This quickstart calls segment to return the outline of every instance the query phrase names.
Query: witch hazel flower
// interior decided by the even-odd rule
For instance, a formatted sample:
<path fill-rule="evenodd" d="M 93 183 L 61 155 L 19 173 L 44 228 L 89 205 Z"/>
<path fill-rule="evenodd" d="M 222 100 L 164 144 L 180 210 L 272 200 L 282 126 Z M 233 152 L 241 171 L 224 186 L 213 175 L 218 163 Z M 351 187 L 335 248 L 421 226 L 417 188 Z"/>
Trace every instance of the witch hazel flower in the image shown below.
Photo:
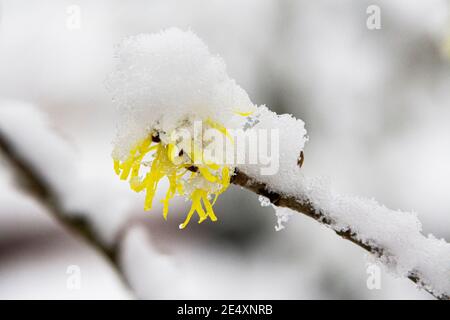
<path fill-rule="evenodd" d="M 217 221 L 213 207 L 219 195 L 227 190 L 235 166 L 217 157 L 223 146 L 221 136 L 232 145 L 234 139 L 228 130 L 242 128 L 256 108 L 244 90 L 228 77 L 223 59 L 211 54 L 206 46 L 194 33 L 172 28 L 156 34 L 144 34 L 127 38 L 117 48 L 117 62 L 115 70 L 107 81 L 119 110 L 119 124 L 113 152 L 114 168 L 120 179 L 128 181 L 132 191 L 146 193 L 144 210 L 150 210 L 160 181 L 167 178 L 169 185 L 163 202 L 163 217 L 167 219 L 170 200 L 177 194 L 185 197 L 192 202 L 191 208 L 180 228 L 185 228 L 195 213 L 199 216 L 199 224 L 207 219 Z"/>

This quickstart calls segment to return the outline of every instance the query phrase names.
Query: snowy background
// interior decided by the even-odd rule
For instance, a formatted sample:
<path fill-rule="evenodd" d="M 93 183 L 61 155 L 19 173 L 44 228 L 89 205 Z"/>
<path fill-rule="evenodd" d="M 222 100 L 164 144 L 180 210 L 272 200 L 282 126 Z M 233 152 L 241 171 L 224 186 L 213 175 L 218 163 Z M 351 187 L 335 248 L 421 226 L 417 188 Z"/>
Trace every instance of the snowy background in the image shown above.
<path fill-rule="evenodd" d="M 218 223 L 191 224 L 185 231 L 177 230 L 187 208 L 183 201 L 178 201 L 173 219 L 164 224 L 158 205 L 149 214 L 141 211 L 142 199 L 116 178 L 112 169 L 111 153 L 116 113 L 104 82 L 112 67 L 115 44 L 126 36 L 173 26 L 192 29 L 207 43 L 211 51 L 222 56 L 227 64 L 229 74 L 248 92 L 254 103 L 263 104 L 280 113 L 289 112 L 305 121 L 310 139 L 305 151 L 304 171 L 311 176 L 327 176 L 339 192 L 375 198 L 390 208 L 417 212 L 427 233 L 450 240 L 450 125 L 450 60 L 442 49 L 450 34 L 449 2 L 444 0 L 338 1 L 238 0 L 220 1 L 37 1 L 0 1 L 0 109 L 29 102 L 49 117 L 51 125 L 71 151 L 66 170 L 54 167 L 50 158 L 46 171 L 58 173 L 62 186 L 71 174 L 73 164 L 85 187 L 71 195 L 72 201 L 89 211 L 106 239 L 123 223 L 131 221 L 124 237 L 122 262 L 134 291 L 127 290 L 104 258 L 65 230 L 37 203 L 15 187 L 8 167 L 0 161 L 0 298 L 283 298 L 430 299 L 430 295 L 416 289 L 410 281 L 397 279 L 382 271 L 380 290 L 369 290 L 366 284 L 368 260 L 363 250 L 337 237 L 332 231 L 301 215 L 294 216 L 283 231 L 275 232 L 276 218 L 271 208 L 261 207 L 255 194 L 234 187 L 222 196 L 217 204 Z M 372 4 L 381 7 L 381 30 L 370 30 L 366 27 L 367 7 Z M 80 267 L 82 284 L 78 291 L 67 287 L 67 268 L 72 265 Z M 17 121 L 17 133 L 27 139 L 25 127 L 33 123 Z M 44 159 L 53 157 L 30 143 L 28 148 Z"/>

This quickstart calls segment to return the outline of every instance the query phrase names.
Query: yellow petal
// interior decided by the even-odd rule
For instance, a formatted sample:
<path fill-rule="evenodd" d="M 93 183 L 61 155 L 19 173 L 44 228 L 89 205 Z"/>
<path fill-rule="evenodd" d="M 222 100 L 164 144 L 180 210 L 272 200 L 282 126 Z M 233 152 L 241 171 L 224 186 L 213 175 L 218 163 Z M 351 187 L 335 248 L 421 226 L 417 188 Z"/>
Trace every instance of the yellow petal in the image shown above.
<path fill-rule="evenodd" d="M 240 111 L 236 110 L 232 112 L 236 113 L 235 114 L 245 117 L 247 117 L 253 114 L 255 112 L 253 111 Z"/>
<path fill-rule="evenodd" d="M 120 162 L 119 160 L 115 160 L 114 158 L 114 170 L 117 175 L 120 175 Z"/>
<path fill-rule="evenodd" d="M 190 211 L 189 212 L 186 217 L 185 221 L 181 224 L 179 226 L 180 229 L 184 229 L 187 225 L 195 212 L 195 208 L 194 203 L 191 207 Z"/>
<path fill-rule="evenodd" d="M 213 208 L 208 198 L 206 193 L 205 192 L 202 196 L 203 202 L 205 206 L 207 215 L 209 216 L 212 221 L 217 221 L 217 218 L 215 214 L 214 213 Z"/>
<path fill-rule="evenodd" d="M 228 130 L 221 124 L 209 118 L 204 121 L 211 127 L 219 131 L 220 132 L 232 141 L 233 141 L 233 137 L 229 134 Z"/>
<path fill-rule="evenodd" d="M 217 181 L 217 177 L 211 174 L 207 168 L 203 167 L 199 167 L 199 170 L 203 177 L 207 180 L 211 182 L 215 182 Z"/>

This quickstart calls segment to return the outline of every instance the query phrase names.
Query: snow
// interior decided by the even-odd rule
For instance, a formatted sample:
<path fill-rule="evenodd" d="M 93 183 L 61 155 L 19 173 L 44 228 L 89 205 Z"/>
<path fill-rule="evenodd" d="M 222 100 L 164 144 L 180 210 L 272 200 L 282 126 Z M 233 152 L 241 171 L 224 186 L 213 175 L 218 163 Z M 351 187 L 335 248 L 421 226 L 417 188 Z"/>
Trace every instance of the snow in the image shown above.
<path fill-rule="evenodd" d="M 261 195 L 257 197 L 262 207 L 266 207 L 270 206 L 275 210 L 275 214 L 277 218 L 277 223 L 274 230 L 279 231 L 280 231 L 286 228 L 285 227 L 284 223 L 287 223 L 292 215 L 294 215 L 294 211 L 287 208 L 281 207 L 277 207 L 272 204 L 269 199 Z"/>
<path fill-rule="evenodd" d="M 259 106 L 253 118 L 257 119 L 256 123 L 251 127 L 251 130 L 263 130 L 267 132 L 275 129 L 278 133 L 278 141 L 267 140 L 267 149 L 278 151 L 276 154 L 270 156 L 277 159 L 278 165 L 276 172 L 261 170 L 265 165 L 259 161 L 257 165 L 252 164 L 248 162 L 236 165 L 238 169 L 253 177 L 258 177 L 258 180 L 278 189 L 283 189 L 285 194 L 296 194 L 298 182 L 295 176 L 301 169 L 297 164 L 298 160 L 307 140 L 305 125 L 303 121 L 288 114 L 279 115 L 271 111 L 265 106 Z M 272 149 L 272 143 L 278 143 L 278 148 Z M 259 146 L 261 149 L 261 141 L 259 141 Z"/>
<path fill-rule="evenodd" d="M 47 183 L 63 197 L 66 198 L 71 192 L 74 187 L 74 182 L 72 174 L 76 171 L 75 158 L 75 152 L 61 136 L 54 133 L 50 128 L 51 127 L 49 119 L 31 104 L 24 102 L 0 100 L 0 133 L 6 136 L 16 149 L 18 153 L 25 156 L 32 167 L 36 172 L 40 173 Z M 66 176 L 66 180 L 61 178 Z"/>
<path fill-rule="evenodd" d="M 2 243 L 2 257 L 0 267 L 0 299 L 130 299 L 134 297 L 131 293 L 117 277 L 115 271 L 108 262 L 93 248 L 89 244 L 82 242 L 75 236 L 69 232 L 52 217 L 39 202 L 14 187 L 15 179 L 7 166 L 3 166 L 2 156 L 0 152 L 0 243 Z M 67 270 L 69 266 L 74 264 L 80 267 L 81 275 L 81 287 L 77 290 L 68 290 L 67 285 L 68 275 Z"/>
<path fill-rule="evenodd" d="M 225 66 L 221 59 L 210 54 L 207 48 L 193 33 L 171 29 L 155 35 L 143 35 L 127 38 L 118 49 L 118 66 L 109 83 L 117 104 L 123 116 L 116 142 L 116 153 L 127 154 L 130 144 L 156 125 L 168 131 L 186 116 L 192 116 L 202 118 L 210 116 L 221 120 L 229 126 L 238 125 L 231 111 L 235 104 L 250 108 L 254 107 L 247 95 L 226 73 Z M 259 166 L 241 165 L 240 169 L 259 181 L 265 182 L 271 189 L 287 195 L 310 200 L 314 206 L 334 221 L 332 228 L 339 231 L 350 229 L 364 242 L 375 244 L 384 249 L 384 255 L 381 259 L 396 275 L 403 276 L 412 271 L 417 271 L 426 282 L 438 293 L 449 293 L 450 247 L 445 241 L 422 234 L 422 226 L 416 214 L 391 210 L 371 199 L 341 195 L 333 191 L 327 181 L 322 179 L 309 179 L 303 175 L 297 165 L 297 159 L 307 140 L 303 122 L 289 115 L 278 116 L 264 107 L 259 107 L 256 112 L 257 122 L 252 128 L 280 130 L 280 169 L 277 175 L 261 175 Z M 86 188 L 86 181 L 79 186 L 77 180 L 76 155 L 63 139 L 48 130 L 49 123 L 41 114 L 32 108 L 15 102 L 2 103 L 0 110 L 0 128 L 28 158 L 62 196 L 86 211 L 97 205 L 96 224 L 108 238 L 120 223 L 123 212 L 129 208 L 129 203 L 122 203 L 117 199 L 124 199 L 125 193 L 112 191 L 104 188 L 110 181 L 106 179 L 100 183 L 104 203 L 108 203 L 108 207 L 98 203 L 100 194 L 92 194 L 93 188 Z M 287 217 L 293 214 L 289 209 L 276 208 L 280 228 Z M 165 259 L 160 265 L 166 266 Z"/>
<path fill-rule="evenodd" d="M 450 293 L 450 245 L 431 236 L 422 236 L 422 226 L 416 214 L 391 210 L 371 199 L 341 195 L 333 191 L 327 181 L 322 179 L 309 179 L 302 174 L 298 160 L 308 139 L 303 121 L 288 114 L 278 115 L 264 106 L 255 108 L 245 92 L 227 76 L 224 63 L 220 58 L 211 55 L 202 41 L 190 31 L 184 32 L 177 29 L 170 29 L 157 34 L 135 36 L 124 41 L 118 49 L 118 64 L 110 82 L 114 97 L 123 115 L 114 151 L 116 157 L 123 158 L 137 140 L 149 134 L 155 128 L 163 132 L 171 132 L 185 119 L 204 119 L 210 116 L 220 121 L 227 127 L 236 128 L 243 127 L 250 122 L 237 122 L 233 116 L 233 109 L 237 106 L 252 110 L 250 126 L 252 130 L 278 130 L 279 141 L 270 141 L 266 144 L 278 143 L 278 154 L 279 166 L 276 174 L 268 174 L 261 170 L 262 164 L 238 164 L 237 168 L 256 180 L 265 183 L 269 190 L 304 201 L 308 201 L 319 211 L 333 222 L 331 226 L 334 230 L 341 231 L 351 230 L 361 242 L 373 245 L 383 250 L 382 260 L 396 275 L 405 276 L 415 272 L 438 295 Z M 291 214 L 290 209 L 277 209 L 278 224 L 276 229 L 280 230 Z"/>
<path fill-rule="evenodd" d="M 431 286 L 437 295 L 450 294 L 450 245 L 443 240 L 439 240 L 430 235 L 426 237 L 421 233 L 422 226 L 416 214 L 388 209 L 374 200 L 351 196 L 340 195 L 318 183 L 306 180 L 307 189 L 303 189 L 303 195 L 310 199 L 314 207 L 321 210 L 327 216 L 334 220 L 332 228 L 341 231 L 352 230 L 362 242 L 375 245 L 383 250 L 382 260 L 394 274 L 404 277 L 411 272 L 417 272 L 425 283 Z"/>
<path fill-rule="evenodd" d="M 277 225 L 275 226 L 275 230 L 278 231 L 280 231 L 284 229 L 285 227 L 284 223 L 287 223 L 291 217 L 294 213 L 293 211 L 287 208 L 285 208 L 273 206 L 273 207 L 275 210 L 275 214 L 277 218 Z"/>
<path fill-rule="evenodd" d="M 332 228 L 338 231 L 352 230 L 358 239 L 367 244 L 373 244 L 384 250 L 381 259 L 395 275 L 404 277 L 413 272 L 417 272 L 427 285 L 431 286 L 437 295 L 450 294 L 450 245 L 441 239 L 437 239 L 431 235 L 426 237 L 421 233 L 422 225 L 415 213 L 405 212 L 388 209 L 374 200 L 353 196 L 345 196 L 335 192 L 332 188 L 329 180 L 325 178 L 308 178 L 301 171 L 297 163 L 299 152 L 303 149 L 304 139 L 293 139 L 296 131 L 298 137 L 303 137 L 305 132 L 298 120 L 288 116 L 278 117 L 270 113 L 269 120 L 262 121 L 254 127 L 278 127 L 280 131 L 280 169 L 276 175 L 262 175 L 257 166 L 243 165 L 238 168 L 257 181 L 265 183 L 268 189 L 286 196 L 308 201 L 318 210 L 333 221 Z M 277 230 L 283 228 L 282 222 L 286 222 L 293 212 L 289 209 L 277 208 L 276 213 L 278 220 Z"/>
<path fill-rule="evenodd" d="M 114 176 L 110 174 L 110 170 L 99 168 L 82 168 L 82 155 L 78 153 L 73 145 L 53 128 L 50 119 L 35 106 L 29 103 L 18 101 L 1 100 L 0 105 L 0 133 L 5 136 L 14 147 L 18 153 L 49 186 L 56 194 L 67 214 L 84 216 L 92 222 L 93 226 L 98 232 L 102 240 L 108 243 L 113 242 L 117 233 L 136 207 L 137 200 L 134 195 L 129 193 L 126 187 L 117 182 Z M 89 169 L 95 170 L 95 174 L 90 174 Z"/>
<path fill-rule="evenodd" d="M 305 201 L 309 201 L 316 210 L 332 220 L 331 228 L 337 231 L 345 231 L 350 230 L 354 233 L 356 238 L 365 243 L 382 249 L 382 255 L 380 259 L 392 273 L 400 277 L 404 277 L 415 273 L 424 281 L 423 285 L 431 290 L 437 295 L 450 295 L 450 244 L 441 239 L 437 239 L 432 235 L 426 236 L 422 234 L 422 225 L 415 213 L 392 210 L 380 204 L 376 200 L 353 196 L 341 195 L 333 190 L 328 179 L 316 178 L 309 178 L 300 173 L 293 158 L 291 163 L 282 162 L 280 171 L 284 178 L 259 175 L 250 175 L 253 179 L 267 183 L 269 190 Z M 295 212 L 285 208 L 275 208 L 279 223 L 284 221 Z M 280 223 L 278 228 L 283 227 Z"/>
<path fill-rule="evenodd" d="M 297 298 L 302 300 L 307 296 L 297 288 L 308 283 L 308 277 L 292 260 L 276 259 L 280 251 L 275 249 L 269 251 L 251 250 L 244 255 L 234 252 L 228 248 L 205 238 L 199 239 L 194 243 L 184 238 L 178 240 L 171 238 L 173 243 L 166 243 L 170 248 L 163 251 L 153 237 L 149 237 L 148 230 L 140 226 L 135 226 L 127 233 L 123 246 L 123 254 L 122 258 L 124 271 L 135 291 L 138 298 L 147 299 L 281 299 Z"/>
<path fill-rule="evenodd" d="M 258 195 L 258 200 L 263 208 L 264 207 L 270 206 L 271 202 L 270 204 L 270 199 L 268 199 L 268 198 L 261 195 L 259 197 Z"/>
<path fill-rule="evenodd" d="M 191 31 L 182 31 L 174 27 L 154 34 L 141 34 L 127 38 L 118 46 L 116 54 L 116 68 L 108 80 L 108 85 L 121 116 L 113 155 L 115 159 L 124 159 L 136 142 L 143 139 L 155 128 L 162 132 L 172 132 L 184 120 L 200 120 L 208 118 L 219 119 L 226 128 L 233 128 L 245 119 L 235 114 L 235 111 L 247 112 L 255 108 L 245 91 L 232 79 L 228 77 L 224 61 L 219 57 L 211 54 L 205 44 Z"/>

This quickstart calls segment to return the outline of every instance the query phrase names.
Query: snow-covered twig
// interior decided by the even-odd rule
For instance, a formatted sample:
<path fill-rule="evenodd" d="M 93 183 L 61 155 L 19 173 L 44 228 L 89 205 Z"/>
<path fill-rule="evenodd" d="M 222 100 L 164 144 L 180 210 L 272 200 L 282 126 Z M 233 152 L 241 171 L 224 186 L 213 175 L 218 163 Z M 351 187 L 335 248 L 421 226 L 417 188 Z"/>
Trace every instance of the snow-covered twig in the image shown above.
<path fill-rule="evenodd" d="M 243 187 L 259 195 L 266 197 L 274 206 L 288 208 L 303 214 L 333 229 L 339 236 L 352 242 L 371 253 L 380 258 L 387 257 L 390 252 L 374 241 L 364 241 L 358 232 L 349 228 L 336 228 L 337 222 L 332 219 L 329 213 L 324 209 L 314 205 L 314 201 L 304 194 L 300 194 L 297 196 L 287 196 L 282 192 L 276 191 L 265 183 L 256 180 L 240 170 L 236 169 L 235 173 L 231 180 L 233 184 Z M 422 278 L 421 270 L 412 270 L 407 272 L 407 277 L 412 281 L 438 299 L 449 300 L 449 294 L 437 293 L 430 283 Z M 391 221 L 386 221 L 387 225 Z M 369 224 L 371 221 L 367 221 Z"/>

